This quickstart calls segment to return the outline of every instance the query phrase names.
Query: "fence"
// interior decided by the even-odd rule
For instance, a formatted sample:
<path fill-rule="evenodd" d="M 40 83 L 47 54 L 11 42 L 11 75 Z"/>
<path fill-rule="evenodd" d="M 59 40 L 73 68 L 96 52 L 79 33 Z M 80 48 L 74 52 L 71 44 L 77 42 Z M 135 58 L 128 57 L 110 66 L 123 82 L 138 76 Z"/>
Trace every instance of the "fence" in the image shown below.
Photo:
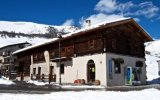
<path fill-rule="evenodd" d="M 31 80 L 36 80 L 44 82 L 48 81 L 49 83 L 52 82 L 56 82 L 56 75 L 54 74 L 55 75 L 48 74 L 50 75 L 46 75 L 42 74 L 43 75 L 35 74 L 37 75 L 31 74 Z"/>

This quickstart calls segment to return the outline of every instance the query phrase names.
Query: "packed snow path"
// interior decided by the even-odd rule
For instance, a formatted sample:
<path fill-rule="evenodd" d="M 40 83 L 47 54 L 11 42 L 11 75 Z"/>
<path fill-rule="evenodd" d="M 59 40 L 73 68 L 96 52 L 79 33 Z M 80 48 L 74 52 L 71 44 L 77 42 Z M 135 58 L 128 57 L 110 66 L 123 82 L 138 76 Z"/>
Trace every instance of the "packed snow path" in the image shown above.
<path fill-rule="evenodd" d="M 159 100 L 160 92 L 159 90 L 153 89 L 145 89 L 147 90 L 138 91 L 122 92 L 105 91 L 90 91 L 74 92 L 55 92 L 48 94 L 40 94 L 42 95 L 36 94 L 10 94 L 2 93 L 0 94 L 1 100 L 136 100 Z"/>

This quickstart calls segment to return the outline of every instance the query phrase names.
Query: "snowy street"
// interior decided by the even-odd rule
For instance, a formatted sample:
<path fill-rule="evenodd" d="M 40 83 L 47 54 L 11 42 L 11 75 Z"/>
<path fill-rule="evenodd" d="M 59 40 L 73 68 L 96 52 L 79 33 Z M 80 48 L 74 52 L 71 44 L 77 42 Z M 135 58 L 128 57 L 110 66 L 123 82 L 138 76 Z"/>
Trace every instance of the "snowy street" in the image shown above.
<path fill-rule="evenodd" d="M 122 92 L 106 91 L 91 91 L 75 92 L 55 92 L 48 94 L 40 94 L 42 95 L 36 94 L 6 94 L 4 93 L 0 94 L 1 100 L 136 100 L 158 100 L 160 95 L 160 91 L 155 89 L 145 89 L 147 90 L 138 91 Z"/>

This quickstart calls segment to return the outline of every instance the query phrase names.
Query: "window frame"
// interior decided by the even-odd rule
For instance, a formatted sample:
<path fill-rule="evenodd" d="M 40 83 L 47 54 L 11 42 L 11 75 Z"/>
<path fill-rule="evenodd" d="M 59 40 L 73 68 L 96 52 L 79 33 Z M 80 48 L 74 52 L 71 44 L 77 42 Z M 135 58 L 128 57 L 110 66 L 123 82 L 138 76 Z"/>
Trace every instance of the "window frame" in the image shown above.
<path fill-rule="evenodd" d="M 36 75 L 36 68 L 33 68 L 33 75 Z"/>

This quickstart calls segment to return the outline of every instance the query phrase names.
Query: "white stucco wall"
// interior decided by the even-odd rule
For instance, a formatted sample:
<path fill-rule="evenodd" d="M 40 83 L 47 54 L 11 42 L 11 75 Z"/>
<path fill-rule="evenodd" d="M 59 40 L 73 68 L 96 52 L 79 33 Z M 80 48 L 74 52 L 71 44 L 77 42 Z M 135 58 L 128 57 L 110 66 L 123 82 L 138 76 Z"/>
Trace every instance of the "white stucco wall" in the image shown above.
<path fill-rule="evenodd" d="M 33 74 L 33 68 L 36 68 L 36 73 L 34 74 L 38 74 L 38 67 L 41 67 L 41 74 L 43 74 L 48 75 L 49 73 L 49 69 L 46 64 L 45 62 L 41 63 L 33 63 L 35 64 L 31 65 L 30 70 L 31 73 L 29 74 Z"/>
<path fill-rule="evenodd" d="M 85 79 L 83 80 L 87 81 L 87 64 L 89 60 L 93 60 L 95 64 L 96 76 L 95 75 L 96 80 L 100 80 L 101 84 L 102 85 L 106 85 L 106 64 L 105 60 L 106 58 L 105 54 L 96 54 L 92 55 L 88 55 L 79 57 L 75 57 L 71 60 L 73 61 L 69 61 L 63 62 L 62 60 L 62 64 L 66 65 L 65 66 L 64 74 L 61 75 L 62 81 L 62 83 L 72 83 L 75 81 L 73 80 L 80 79 Z M 57 74 L 57 82 L 59 82 L 59 67 L 57 67 L 56 76 Z"/>
<path fill-rule="evenodd" d="M 113 78 L 111 79 L 109 79 L 109 73 L 108 69 L 109 63 L 107 66 L 107 82 L 108 86 L 116 86 L 125 85 L 125 77 L 124 73 L 125 75 L 124 69 L 125 71 L 125 67 L 129 66 L 133 67 L 137 66 L 135 65 L 136 63 L 136 61 L 142 61 L 143 63 L 142 72 L 140 77 L 141 79 L 142 84 L 145 84 L 146 82 L 146 70 L 145 59 L 141 58 L 126 56 L 120 55 L 109 53 L 106 54 L 107 58 L 106 60 L 108 64 L 109 59 L 114 58 L 123 58 L 124 60 L 124 64 L 121 64 L 121 73 L 116 74 L 114 70 L 114 64 L 113 62 L 112 68 L 112 72 Z"/>
<path fill-rule="evenodd" d="M 134 57 L 120 55 L 109 53 L 105 53 L 101 54 L 96 54 L 92 55 L 80 56 L 72 58 L 72 60 L 66 60 L 61 62 L 61 64 L 64 64 L 64 74 L 61 74 L 61 82 L 64 83 L 72 83 L 77 79 L 84 79 L 87 83 L 87 64 L 89 60 L 93 60 L 95 64 L 95 78 L 96 80 L 100 80 L 101 84 L 101 85 L 108 86 L 116 86 L 125 85 L 125 79 L 124 70 L 126 66 L 130 66 L 135 67 L 136 61 L 140 61 L 144 62 L 142 69 L 141 80 L 142 84 L 145 84 L 146 82 L 146 70 L 145 59 Z M 112 70 L 113 79 L 109 79 L 108 67 L 109 65 L 108 63 L 110 58 L 123 58 L 124 60 L 124 64 L 121 65 L 121 73 L 119 74 L 115 74 L 114 69 L 114 63 L 112 67 L 113 72 Z M 33 68 L 36 68 L 36 75 L 38 72 L 38 67 L 41 67 L 41 74 L 49 75 L 49 69 L 44 61 L 43 63 L 42 63 L 33 63 L 31 66 L 31 74 L 33 74 Z M 50 62 L 50 66 L 54 66 L 54 73 L 52 74 L 56 74 L 56 82 L 59 83 L 59 63 L 57 62 Z"/>

